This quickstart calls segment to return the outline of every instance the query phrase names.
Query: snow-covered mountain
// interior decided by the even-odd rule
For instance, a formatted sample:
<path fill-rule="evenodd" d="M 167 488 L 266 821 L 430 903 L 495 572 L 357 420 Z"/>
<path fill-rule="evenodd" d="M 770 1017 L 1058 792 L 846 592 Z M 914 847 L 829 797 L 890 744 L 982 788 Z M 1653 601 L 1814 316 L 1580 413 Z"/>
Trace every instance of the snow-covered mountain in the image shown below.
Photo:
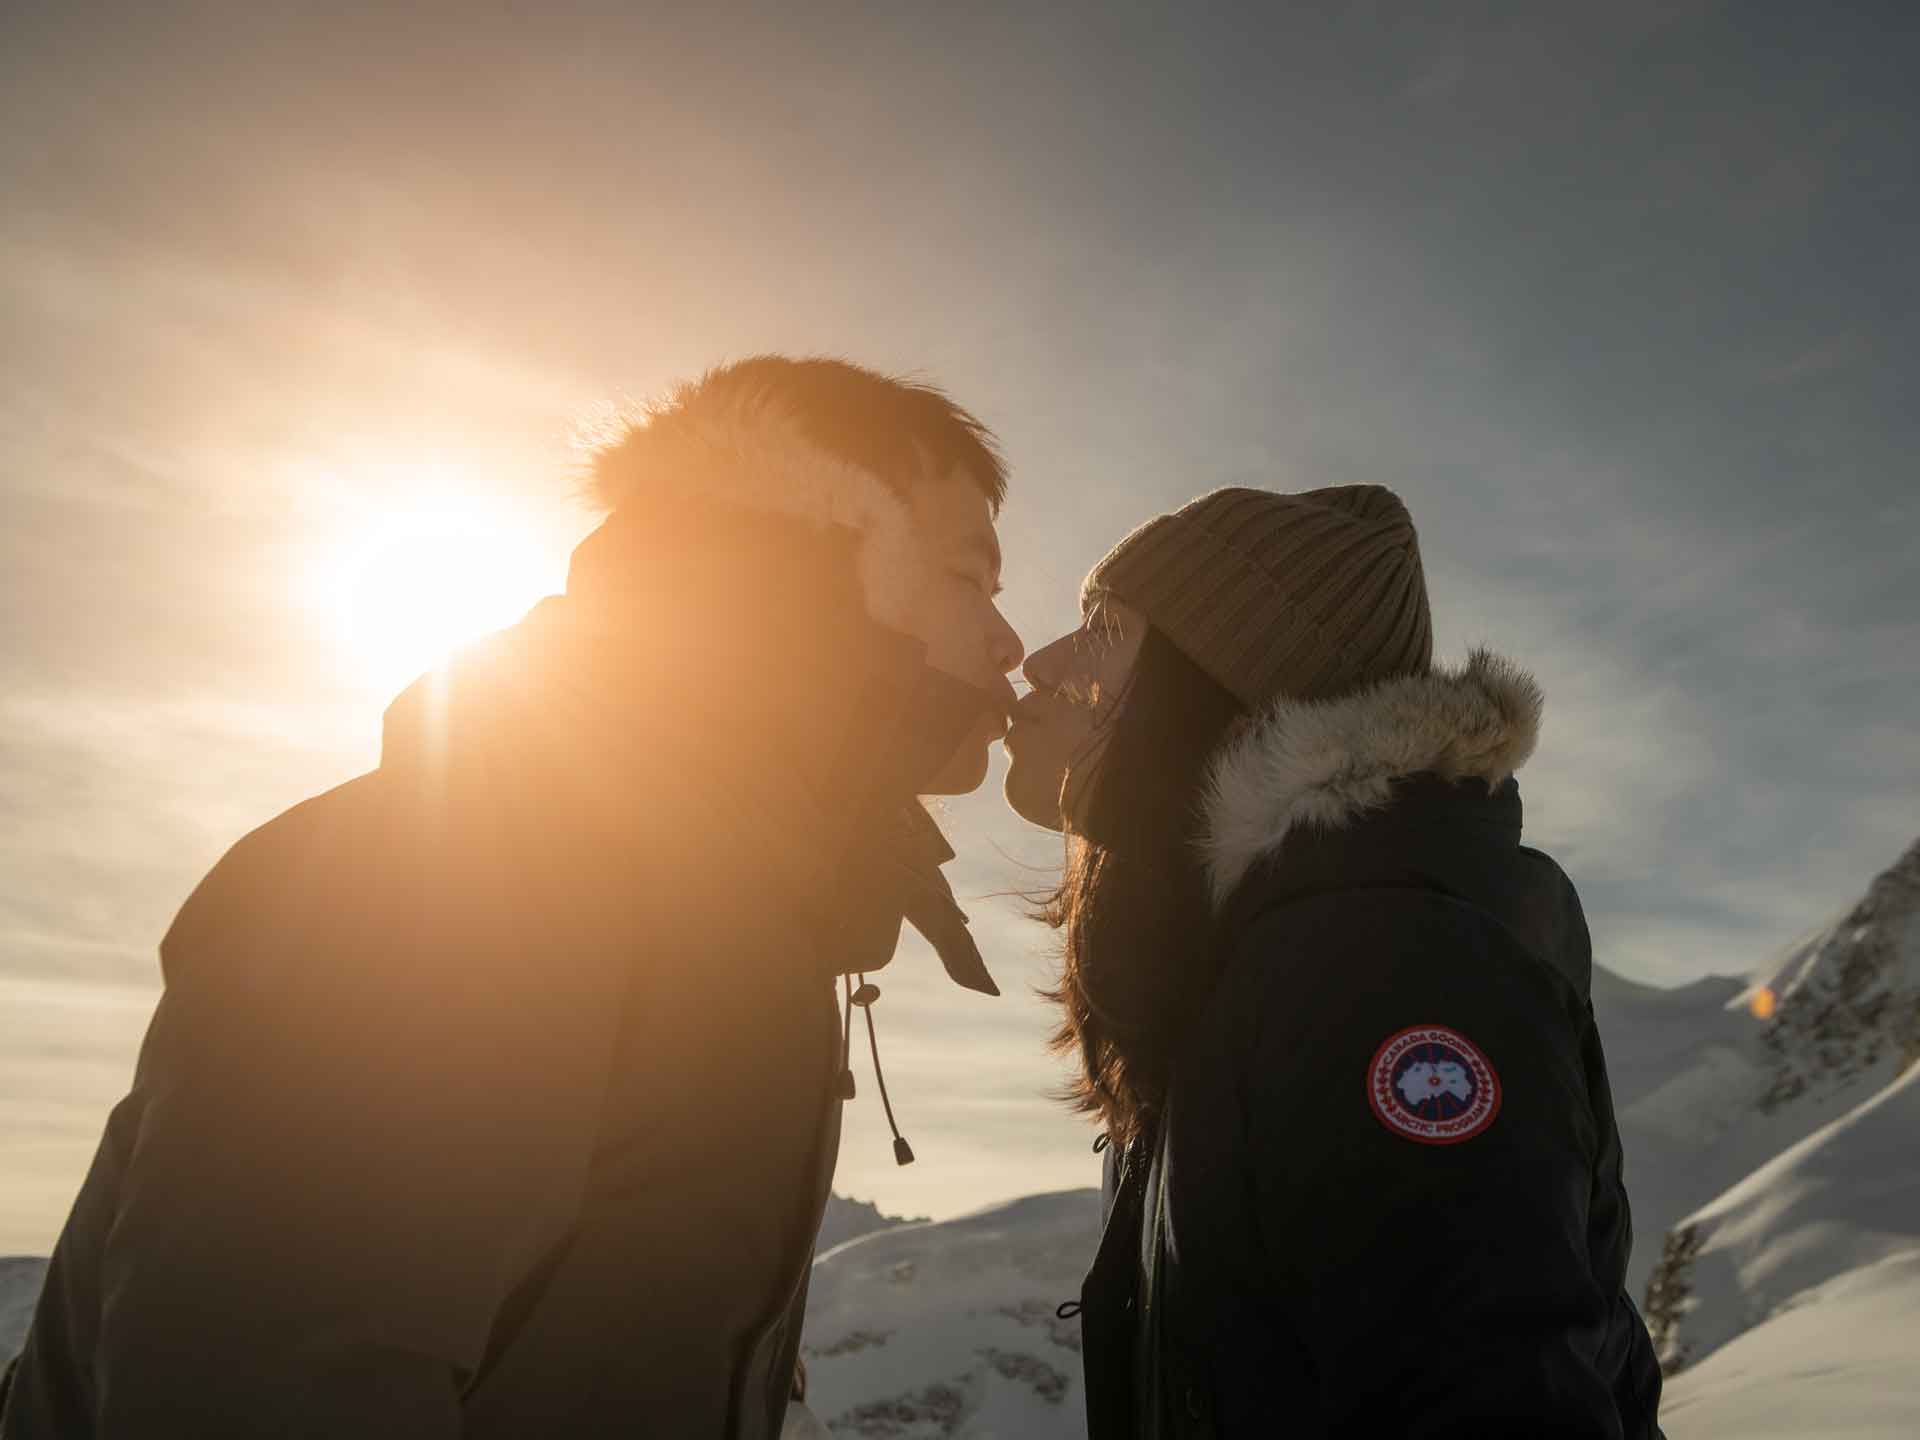
<path fill-rule="evenodd" d="M 874 1202 L 865 1202 L 840 1195 L 836 1192 L 830 1195 L 816 1239 L 816 1254 L 823 1254 L 839 1245 L 872 1231 L 910 1223 L 923 1223 L 924 1216 L 917 1221 L 909 1218 L 884 1215 Z"/>
<path fill-rule="evenodd" d="M 1662 1253 L 1665 1232 L 1784 1151 L 1844 1116 L 1890 1084 L 1920 1051 L 1920 842 L 1916 842 L 1852 907 L 1786 951 L 1753 982 L 1714 976 L 1671 991 L 1636 985 L 1595 966 L 1593 998 L 1613 1084 L 1637 1239 L 1627 1286 L 1638 1299 Z M 1771 998 L 1771 1017 L 1760 1020 L 1755 1002 Z"/>
<path fill-rule="evenodd" d="M 1647 1311 L 1670 1376 L 1661 1418 L 1671 1440 L 1732 1436 L 1904 1437 L 1920 1434 L 1920 1064 L 1920 842 L 1915 843 L 1850 907 L 1786 951 L 1754 985 L 1716 979 L 1675 991 L 1650 991 L 1596 974 L 1595 1005 L 1612 1064 L 1638 1241 L 1632 1275 L 1636 1296 L 1652 1271 L 1658 1287 Z"/>
<path fill-rule="evenodd" d="M 900 1226 L 870 1234 L 820 1256 L 814 1267 L 805 1331 L 809 1407 L 837 1435 L 882 1440 L 1063 1440 L 1084 1435 L 1079 1322 L 1055 1318 L 1058 1304 L 1078 1297 L 1080 1282 L 1099 1238 L 1099 1194 L 1089 1189 L 1033 1196 L 943 1223 Z"/>
<path fill-rule="evenodd" d="M 1676 1226 L 1676 1313 L 1665 1339 L 1673 1361 L 1702 1356 L 1800 1302 L 1799 1298 L 1849 1274 L 1905 1258 L 1920 1264 L 1920 1066 L 1860 1105 L 1767 1163 Z M 1910 1361 L 1920 1362 L 1920 1332 L 1910 1337 Z"/>
<path fill-rule="evenodd" d="M 1858 1093 L 1860 1086 L 1876 1087 L 1920 1060 L 1920 839 L 1896 863 L 1877 877 L 1859 902 L 1788 955 L 1771 983 L 1781 1002 L 1765 1033 L 1770 1082 L 1763 1103 L 1769 1108 L 1789 1106 L 1809 1096 Z"/>
<path fill-rule="evenodd" d="M 1669 1440 L 1910 1440 L 1920 1429 L 1920 1252 L 1909 1251 L 1844 1274 L 1797 1297 L 1790 1305 L 1666 1382 L 1660 1420 Z"/>

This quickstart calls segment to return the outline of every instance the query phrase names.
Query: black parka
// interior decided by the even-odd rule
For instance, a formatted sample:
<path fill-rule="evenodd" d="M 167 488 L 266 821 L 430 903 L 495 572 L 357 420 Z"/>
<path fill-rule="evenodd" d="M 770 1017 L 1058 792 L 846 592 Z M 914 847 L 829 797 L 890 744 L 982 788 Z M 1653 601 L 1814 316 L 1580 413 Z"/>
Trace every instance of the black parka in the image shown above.
<path fill-rule="evenodd" d="M 1482 654 L 1463 672 L 1395 682 L 1368 697 L 1277 712 L 1220 765 L 1208 812 L 1218 910 L 1211 994 L 1180 1046 L 1162 1126 L 1108 1161 L 1106 1232 L 1082 1295 L 1090 1433 L 1098 1440 L 1159 1436 L 1280 1437 L 1656 1437 L 1660 1375 L 1643 1323 L 1622 1287 L 1633 1236 L 1603 1051 L 1589 998 L 1590 938 L 1573 885 L 1548 856 L 1520 844 L 1521 802 L 1510 773 L 1530 750 L 1539 697 L 1524 676 Z"/>
<path fill-rule="evenodd" d="M 861 540 L 852 532 L 732 512 L 634 574 L 634 537 L 611 524 L 578 552 L 568 592 L 412 688 L 389 710 L 380 768 L 292 809 L 236 844 L 187 901 L 160 949 L 166 984 L 128 1096 L 116 1109 L 56 1249 L 0 1426 L 4 1440 L 214 1440 L 265 1435 L 426 1440 L 657 1435 L 767 1440 L 778 1433 L 795 1369 L 812 1247 L 835 1165 L 842 1090 L 841 974 L 885 965 L 905 914 L 930 933 L 961 983 L 992 991 L 936 864 L 949 853 L 912 795 L 991 699 L 927 670 L 922 647 L 867 615 L 853 586 Z"/>

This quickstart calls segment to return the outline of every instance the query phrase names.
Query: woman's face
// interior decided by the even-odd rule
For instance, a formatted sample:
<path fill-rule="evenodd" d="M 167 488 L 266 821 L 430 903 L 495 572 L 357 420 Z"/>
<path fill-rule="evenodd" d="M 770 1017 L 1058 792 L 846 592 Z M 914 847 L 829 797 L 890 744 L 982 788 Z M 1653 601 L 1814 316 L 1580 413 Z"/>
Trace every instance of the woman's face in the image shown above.
<path fill-rule="evenodd" d="M 1144 616 L 1110 597 L 1097 601 L 1078 628 L 1063 635 L 1028 656 L 1022 668 L 1033 689 L 1016 703 L 1004 745 L 1011 759 L 1004 790 L 1010 806 L 1024 818 L 1057 832 L 1065 829 L 1080 799 L 1073 781 L 1088 777 L 1137 659 L 1146 627 Z"/>

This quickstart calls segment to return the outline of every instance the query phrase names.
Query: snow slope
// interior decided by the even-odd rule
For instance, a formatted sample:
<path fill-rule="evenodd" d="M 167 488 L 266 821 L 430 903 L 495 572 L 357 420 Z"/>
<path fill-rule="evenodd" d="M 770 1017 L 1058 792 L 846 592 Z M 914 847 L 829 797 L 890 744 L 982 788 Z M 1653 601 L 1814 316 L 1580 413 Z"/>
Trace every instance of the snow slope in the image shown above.
<path fill-rule="evenodd" d="M 1702 982 L 1699 1013 L 1684 1018 L 1686 991 L 1631 995 L 1609 1015 L 1595 984 L 1604 1040 L 1643 1068 L 1620 1114 L 1639 1243 L 1634 1268 L 1636 1288 L 1662 1253 L 1663 1230 L 1680 1243 L 1670 1279 L 1680 1297 L 1662 1354 L 1685 1367 L 1669 1379 L 1663 1417 L 1670 1436 L 1920 1436 L 1920 1065 L 1920 842 L 1915 843 L 1850 908 L 1785 952 L 1764 980 L 1778 1007 L 1767 1021 L 1738 1028 L 1754 992 L 1728 993 L 1728 982 Z M 1663 1021 L 1697 1036 L 1691 1059 L 1660 1035 Z M 1725 1014 L 1711 1017 L 1703 1008 L 1722 993 Z"/>
<path fill-rule="evenodd" d="M 836 1192 L 830 1194 L 816 1238 L 816 1253 L 822 1254 L 849 1240 L 876 1230 L 916 1222 L 903 1217 L 882 1214 L 874 1202 L 864 1202 L 842 1196 Z"/>
<path fill-rule="evenodd" d="M 1920 841 L 1876 879 L 1861 899 L 1764 968 L 1761 985 L 1715 976 L 1669 991 L 1633 984 L 1596 965 L 1593 980 L 1594 1005 L 1612 1081 L 1637 1240 L 1626 1284 L 1637 1301 L 1643 1295 L 1666 1231 L 1789 1148 L 1842 1117 L 1889 1085 L 1920 1049 Z M 1766 1021 L 1755 1018 L 1751 1002 L 1763 983 L 1778 998 L 1775 1013 Z"/>
<path fill-rule="evenodd" d="M 1676 1339 L 1697 1360 L 1840 1278 L 1902 1256 L 1920 1256 L 1920 1066 L 1880 1093 L 1777 1157 L 1681 1223 L 1700 1241 L 1686 1274 L 1690 1297 L 1678 1322 Z M 1909 1364 L 1920 1364 L 1920 1331 L 1905 1340 Z"/>
<path fill-rule="evenodd" d="M 1637 1302 L 1660 1252 L 1664 1231 L 1785 1148 L 1850 1108 L 1822 1093 L 1768 1113 L 1760 1105 L 1769 1085 L 1763 1026 L 1748 1010 L 1748 982 L 1714 976 L 1672 991 L 1636 985 L 1595 966 L 1593 988 L 1596 1017 L 1608 1061 L 1636 1238 L 1626 1283 Z"/>
<path fill-rule="evenodd" d="M 1660 1418 L 1668 1440 L 1910 1440 L 1920 1433 L 1920 1250 L 1910 1250 L 1846 1273 L 1800 1296 L 1777 1314 L 1667 1382 Z"/>
<path fill-rule="evenodd" d="M 1099 1238 L 1099 1194 L 1090 1189 L 1032 1196 L 947 1222 L 895 1227 L 862 1237 L 821 1256 L 814 1266 L 806 1326 L 809 1409 L 828 1423 L 833 1435 L 893 1440 L 1053 1440 L 1084 1435 L 1078 1320 L 1058 1321 L 1054 1308 L 1075 1297 Z"/>
<path fill-rule="evenodd" d="M 1858 1081 L 1874 1086 L 1920 1059 L 1920 839 L 1874 880 L 1865 895 L 1844 914 L 1789 955 L 1772 982 L 1782 1001 L 1765 1034 L 1770 1073 L 1767 1106 L 1789 1104 L 1808 1094 L 1845 1090 Z"/>
<path fill-rule="evenodd" d="M 956 1221 L 888 1230 L 851 1243 L 818 1261 L 808 1320 L 809 1407 L 840 1440 L 1076 1440 L 1085 1432 L 1075 1323 L 1049 1323 L 1053 1299 L 1070 1295 L 1093 1250 L 1098 1194 L 1088 1191 L 1031 1198 Z M 1912 1105 L 1920 1096 L 1920 1070 L 1713 1207 L 1731 1242 L 1739 1223 L 1772 1214 L 1783 1264 L 1766 1270 L 1789 1295 L 1696 1366 L 1669 1380 L 1660 1420 L 1670 1440 L 1909 1440 L 1920 1433 L 1920 1239 L 1899 1237 L 1920 1213 L 1913 1196 Z M 1784 1206 L 1758 1203 L 1759 1195 L 1790 1193 Z M 1796 1288 L 1800 1277 L 1822 1276 L 1811 1288 Z"/>

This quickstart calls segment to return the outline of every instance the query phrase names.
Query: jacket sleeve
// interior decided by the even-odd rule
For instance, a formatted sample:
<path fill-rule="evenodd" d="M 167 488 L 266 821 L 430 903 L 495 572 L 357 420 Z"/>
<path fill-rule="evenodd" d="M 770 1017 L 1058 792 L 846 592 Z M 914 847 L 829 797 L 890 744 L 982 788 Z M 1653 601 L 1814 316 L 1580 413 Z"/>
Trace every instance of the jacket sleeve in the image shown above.
<path fill-rule="evenodd" d="M 1483 913 L 1442 896 L 1387 891 L 1302 901 L 1269 914 L 1241 938 L 1234 973 L 1258 977 L 1241 1028 L 1243 1121 L 1261 1266 L 1308 1355 L 1325 1433 L 1336 1436 L 1483 1437 L 1508 1435 L 1619 1436 L 1619 1418 L 1595 1363 L 1608 1309 L 1589 1262 L 1587 1219 L 1596 1137 L 1579 1056 L 1575 990 Z"/>

